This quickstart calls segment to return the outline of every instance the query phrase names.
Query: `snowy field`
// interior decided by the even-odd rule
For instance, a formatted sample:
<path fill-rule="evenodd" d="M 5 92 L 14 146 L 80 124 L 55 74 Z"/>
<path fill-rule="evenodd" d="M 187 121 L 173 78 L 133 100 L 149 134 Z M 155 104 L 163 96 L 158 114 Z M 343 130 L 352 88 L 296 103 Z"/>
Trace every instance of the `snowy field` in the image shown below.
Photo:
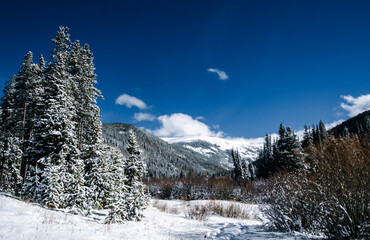
<path fill-rule="evenodd" d="M 185 216 L 186 208 L 191 204 L 206 204 L 207 201 L 192 202 L 185 204 L 181 201 L 163 201 L 159 202 L 179 210 L 178 214 L 171 214 L 159 210 L 153 206 L 153 200 L 148 208 L 144 213 L 145 217 L 141 222 L 128 222 L 125 224 L 115 224 L 107 225 L 102 223 L 107 213 L 106 211 L 96 211 L 92 216 L 84 217 L 63 212 L 62 210 L 52 210 L 43 208 L 35 204 L 23 202 L 0 193 L 0 239 L 53 239 L 51 240 L 61 239 L 65 240 L 70 239 L 92 239 L 96 240 L 101 239 L 125 239 L 129 240 L 134 239 L 163 239 L 167 240 L 174 239 L 204 239 L 205 234 L 209 234 L 208 239 L 283 239 L 308 239 L 306 236 L 283 233 L 267 232 L 261 219 L 261 214 L 258 210 L 257 206 L 249 205 L 244 205 L 250 213 L 250 220 L 244 220 L 227 218 L 214 215 L 210 215 L 206 221 L 198 221 Z"/>

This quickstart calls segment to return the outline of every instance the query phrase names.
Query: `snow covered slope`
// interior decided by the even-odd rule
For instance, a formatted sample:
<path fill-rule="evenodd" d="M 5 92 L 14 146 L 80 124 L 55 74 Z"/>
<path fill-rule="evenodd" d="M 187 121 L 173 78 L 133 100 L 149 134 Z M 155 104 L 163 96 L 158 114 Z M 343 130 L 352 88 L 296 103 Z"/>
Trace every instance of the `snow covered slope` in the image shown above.
<path fill-rule="evenodd" d="M 105 143 L 120 148 L 125 155 L 128 138 L 128 132 L 132 131 L 135 133 L 141 153 L 141 158 L 146 162 L 148 171 L 148 176 L 156 178 L 167 177 L 175 177 L 192 172 L 207 176 L 228 174 L 228 171 L 232 169 L 233 165 L 231 157 L 231 151 L 234 147 L 238 149 L 241 157 L 250 161 L 254 161 L 257 157 L 258 150 L 262 148 L 263 138 L 252 139 L 236 138 L 205 137 L 181 138 L 160 138 L 145 130 L 141 129 L 129 124 L 117 123 L 112 124 L 103 124 L 103 134 Z"/>
<path fill-rule="evenodd" d="M 107 240 L 120 239 L 141 240 L 204 239 L 204 234 L 209 233 L 208 239 L 248 239 L 252 240 L 275 239 L 308 239 L 304 236 L 294 235 L 284 233 L 268 232 L 263 226 L 261 221 L 257 219 L 244 220 L 228 218 L 213 215 L 206 221 L 199 221 L 187 218 L 182 211 L 177 215 L 161 212 L 157 209 L 151 206 L 143 212 L 145 217 L 141 222 L 128 222 L 124 224 L 103 224 L 107 211 L 96 211 L 91 216 L 87 217 L 67 213 L 62 210 L 54 210 L 43 208 L 35 204 L 23 202 L 0 193 L 0 239 L 9 240 L 29 240 L 33 239 L 46 240 L 50 239 L 57 240 L 73 239 L 88 240 Z M 183 203 L 178 201 L 165 201 L 170 205 L 183 205 Z M 252 205 L 245 206 L 252 211 L 258 210 Z"/>
<path fill-rule="evenodd" d="M 123 154 L 127 156 L 127 143 L 130 130 L 134 132 L 141 152 L 140 158 L 147 163 L 148 177 L 159 178 L 168 177 L 177 177 L 181 175 L 185 175 L 190 172 L 196 173 L 207 176 L 218 175 L 225 173 L 225 168 L 221 166 L 218 162 L 209 161 L 209 158 L 197 152 L 190 149 L 181 147 L 167 142 L 154 135 L 148 131 L 141 129 L 129 124 L 117 123 L 112 124 L 103 124 L 103 135 L 105 143 L 117 147 L 122 150 Z"/>
<path fill-rule="evenodd" d="M 211 163 L 219 163 L 223 167 L 230 170 L 233 166 L 231 156 L 231 150 L 236 149 L 238 150 L 242 158 L 247 160 L 251 162 L 257 158 L 258 152 L 263 146 L 263 138 L 250 139 L 238 138 L 231 138 L 209 137 L 204 136 L 202 137 L 174 138 L 164 138 L 162 139 L 168 142 L 199 153 L 207 157 Z"/>

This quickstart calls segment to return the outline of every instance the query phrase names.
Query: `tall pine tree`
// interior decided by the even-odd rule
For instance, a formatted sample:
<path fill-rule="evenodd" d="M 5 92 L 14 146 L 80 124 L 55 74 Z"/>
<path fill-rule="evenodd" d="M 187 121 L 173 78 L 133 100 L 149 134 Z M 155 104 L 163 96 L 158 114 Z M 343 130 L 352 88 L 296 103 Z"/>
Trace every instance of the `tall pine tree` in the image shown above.
<path fill-rule="evenodd" d="M 2 98 L 1 109 L 1 120 L 2 124 L 0 128 L 0 188 L 5 191 L 15 193 L 17 193 L 22 180 L 21 174 L 20 174 L 22 154 L 21 148 L 21 144 L 19 138 L 16 134 L 16 119 L 17 100 L 16 97 L 16 77 L 14 76 L 5 84 L 4 93 Z"/>
<path fill-rule="evenodd" d="M 148 203 L 149 197 L 146 192 L 145 186 L 142 181 L 142 178 L 145 172 L 145 166 L 144 162 L 139 159 L 140 152 L 137 145 L 136 138 L 132 131 L 129 138 L 127 150 L 130 156 L 126 162 L 125 170 L 126 174 L 126 178 L 127 198 L 126 202 L 127 220 L 134 220 L 139 221 L 143 216 L 142 211 L 146 208 Z"/>

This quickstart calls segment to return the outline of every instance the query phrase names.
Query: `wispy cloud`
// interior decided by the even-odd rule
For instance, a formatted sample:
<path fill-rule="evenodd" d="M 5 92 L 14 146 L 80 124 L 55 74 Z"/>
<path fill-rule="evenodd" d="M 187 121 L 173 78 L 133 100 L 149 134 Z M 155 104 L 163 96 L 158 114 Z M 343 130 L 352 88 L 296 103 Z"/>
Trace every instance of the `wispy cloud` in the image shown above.
<path fill-rule="evenodd" d="M 155 116 L 149 113 L 135 113 L 134 115 L 134 119 L 139 122 L 142 121 L 151 121 L 155 120 Z"/>
<path fill-rule="evenodd" d="M 148 108 L 144 101 L 133 96 L 131 96 L 127 94 L 122 94 L 117 98 L 115 102 L 120 105 L 124 105 L 129 108 L 130 108 L 133 106 L 137 107 L 140 109 L 146 109 Z"/>
<path fill-rule="evenodd" d="M 337 120 L 333 122 L 326 124 L 324 125 L 326 126 L 326 130 L 329 130 L 335 127 L 345 121 L 344 119 L 340 119 L 338 120 Z"/>
<path fill-rule="evenodd" d="M 367 95 L 362 95 L 358 97 L 357 98 L 350 95 L 343 95 L 340 97 L 346 101 L 346 103 L 342 103 L 341 102 L 340 107 L 348 112 L 348 116 L 352 117 L 362 112 L 370 109 L 370 94 L 365 94 Z"/>
<path fill-rule="evenodd" d="M 199 121 L 199 119 L 195 119 L 190 116 L 186 114 L 180 113 L 175 113 L 170 115 L 163 115 L 157 118 L 161 123 L 161 127 L 158 129 L 153 131 L 154 134 L 160 137 L 187 137 L 210 136 L 221 136 L 223 132 L 216 132 L 212 131 L 210 127 L 204 123 Z"/>
<path fill-rule="evenodd" d="M 218 76 L 220 80 L 226 80 L 230 77 L 225 73 L 227 72 L 214 68 L 208 68 L 207 71 L 214 73 L 216 73 Z"/>

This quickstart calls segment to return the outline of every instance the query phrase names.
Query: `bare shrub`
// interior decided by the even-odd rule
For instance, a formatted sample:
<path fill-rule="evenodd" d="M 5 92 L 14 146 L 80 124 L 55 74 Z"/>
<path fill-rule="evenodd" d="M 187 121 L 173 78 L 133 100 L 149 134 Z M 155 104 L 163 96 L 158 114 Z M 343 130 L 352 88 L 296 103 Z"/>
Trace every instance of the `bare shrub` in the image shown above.
<path fill-rule="evenodd" d="M 205 205 L 192 205 L 187 208 L 186 216 L 196 220 L 203 221 L 209 220 L 208 219 L 211 213 L 210 209 Z"/>
<path fill-rule="evenodd" d="M 171 207 L 167 209 L 167 212 L 171 214 L 178 215 L 180 214 L 180 210 L 178 208 L 174 207 Z"/>
<path fill-rule="evenodd" d="M 160 200 L 155 200 L 153 203 L 153 207 L 154 207 L 163 212 L 167 212 L 168 207 L 166 203 L 162 202 L 158 201 Z"/>
<path fill-rule="evenodd" d="M 249 211 L 240 204 L 236 203 L 232 203 L 230 202 L 226 204 L 221 203 L 219 202 L 213 201 L 208 204 L 208 208 L 214 213 L 220 216 L 231 218 L 244 219 L 250 219 L 250 216 Z"/>
<path fill-rule="evenodd" d="M 153 207 L 157 208 L 158 209 L 162 212 L 166 212 L 172 214 L 179 215 L 180 213 L 179 209 L 175 207 L 169 207 L 166 203 L 162 202 L 158 201 L 160 200 L 155 200 L 153 203 Z"/>
<path fill-rule="evenodd" d="M 42 224 L 53 224 L 55 222 L 54 215 L 45 210 L 43 211 L 45 211 L 43 215 Z"/>
<path fill-rule="evenodd" d="M 370 145 L 368 137 L 361 141 L 355 136 L 351 138 L 330 138 L 319 147 L 310 146 L 307 150 L 307 171 L 301 172 L 280 173 L 264 182 L 262 198 L 270 207 L 268 213 L 276 227 L 290 231 L 295 230 L 316 233 L 323 233 L 329 237 L 342 238 L 370 238 L 370 184 L 369 180 L 370 168 Z"/>
<path fill-rule="evenodd" d="M 209 197 L 212 199 L 229 200 L 234 197 L 234 193 L 233 195 L 234 190 L 237 186 L 237 185 L 231 178 L 223 177 L 217 177 L 219 178 L 209 179 L 207 186 L 208 187 Z"/>

